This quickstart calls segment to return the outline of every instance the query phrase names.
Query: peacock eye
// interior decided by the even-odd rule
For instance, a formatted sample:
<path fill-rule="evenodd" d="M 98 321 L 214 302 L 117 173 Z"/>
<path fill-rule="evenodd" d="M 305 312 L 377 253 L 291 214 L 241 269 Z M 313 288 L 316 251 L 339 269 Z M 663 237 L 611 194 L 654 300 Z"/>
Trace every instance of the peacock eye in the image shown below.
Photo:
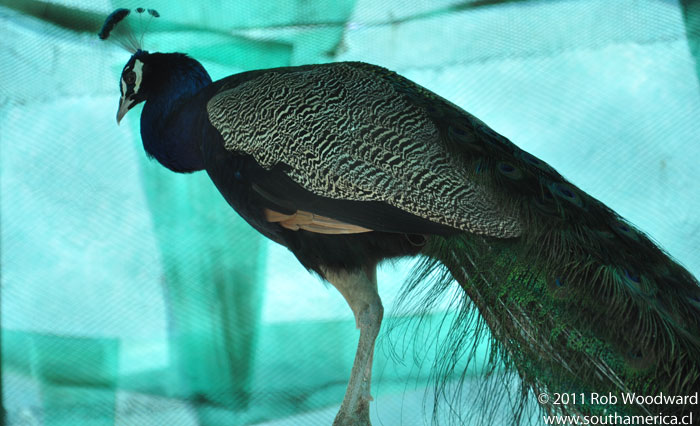
<path fill-rule="evenodd" d="M 130 72 L 125 76 L 125 82 L 130 85 L 135 83 L 135 81 L 136 77 L 134 71 Z"/>

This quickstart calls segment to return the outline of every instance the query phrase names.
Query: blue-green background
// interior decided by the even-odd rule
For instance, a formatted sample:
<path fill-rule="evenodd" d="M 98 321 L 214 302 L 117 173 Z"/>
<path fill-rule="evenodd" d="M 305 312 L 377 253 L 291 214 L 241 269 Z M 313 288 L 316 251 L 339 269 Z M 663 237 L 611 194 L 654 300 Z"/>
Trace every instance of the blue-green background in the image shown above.
<path fill-rule="evenodd" d="M 116 126 L 119 72 L 130 54 L 94 36 L 105 16 L 116 7 L 151 7 L 160 12 L 143 39 L 146 50 L 187 52 L 202 62 L 215 79 L 248 69 L 357 59 L 389 67 L 464 107 L 640 227 L 694 274 L 700 274 L 700 101 L 697 61 L 700 11 L 699 2 L 664 0 L 477 1 L 291 0 L 269 1 L 218 1 L 0 0 L 0 159 L 2 399 L 9 425 L 208 425 L 229 424 L 330 425 L 343 395 L 358 337 L 351 314 L 341 296 L 302 269 L 289 252 L 261 238 L 228 207 L 203 173 L 179 177 L 144 157 L 138 131 L 139 107 Z M 401 262 L 381 268 L 379 289 L 396 332 L 381 335 L 375 363 L 372 414 L 375 425 L 418 425 L 430 420 L 432 406 L 430 366 L 435 355 L 437 324 L 449 302 L 434 312 L 415 341 L 403 338 L 412 331 L 394 318 L 411 316 L 411 311 L 391 309 L 411 263 Z M 465 412 L 476 412 L 481 402 L 467 392 L 482 380 L 479 362 L 470 366 L 461 403 Z M 149 20 L 132 19 L 138 35 Z"/>

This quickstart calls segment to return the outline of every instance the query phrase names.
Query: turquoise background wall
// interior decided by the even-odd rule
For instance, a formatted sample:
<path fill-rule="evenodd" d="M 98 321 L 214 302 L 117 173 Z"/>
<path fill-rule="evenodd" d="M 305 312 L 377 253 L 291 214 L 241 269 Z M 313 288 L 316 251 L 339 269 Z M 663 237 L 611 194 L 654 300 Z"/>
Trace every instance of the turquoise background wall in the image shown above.
<path fill-rule="evenodd" d="M 116 125 L 119 73 L 130 54 L 94 35 L 113 8 L 143 6 L 159 10 L 161 19 L 134 23 L 135 28 L 148 26 L 143 45 L 150 51 L 184 51 L 201 61 L 215 79 L 249 69 L 357 59 L 389 67 L 464 107 L 523 148 L 550 163 L 567 178 L 607 204 L 649 234 L 695 275 L 700 275 L 700 115 L 697 54 L 700 50 L 700 2 L 667 0 L 517 1 L 479 0 L 391 1 L 371 0 L 190 1 L 0 0 L 0 174 L 2 401 L 8 425 L 215 425 L 220 424 L 329 425 L 342 399 L 358 337 L 350 311 L 340 295 L 301 268 L 290 253 L 260 237 L 229 208 L 204 174 L 175 176 L 144 156 L 138 131 L 138 110 Z M 395 300 L 411 266 L 409 260 L 383 266 L 378 278 L 388 316 L 375 359 L 373 419 L 375 425 L 420 425 L 430 420 L 433 399 L 430 370 L 451 295 L 425 320 L 415 341 L 411 310 L 396 308 Z M 459 404 L 474 413 L 481 405 L 471 390 L 482 380 L 479 361 L 470 365 Z"/>

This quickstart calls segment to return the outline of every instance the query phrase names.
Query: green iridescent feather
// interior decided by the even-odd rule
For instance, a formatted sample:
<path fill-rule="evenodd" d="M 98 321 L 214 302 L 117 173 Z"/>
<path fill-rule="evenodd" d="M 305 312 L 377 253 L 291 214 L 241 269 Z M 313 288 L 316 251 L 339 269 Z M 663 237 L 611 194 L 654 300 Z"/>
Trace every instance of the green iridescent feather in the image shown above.
<path fill-rule="evenodd" d="M 450 274 L 439 274 L 446 282 L 454 277 L 472 300 L 461 307 L 466 312 L 478 311 L 480 326 L 490 328 L 491 362 L 494 369 L 500 359 L 523 380 L 523 399 L 516 406 L 521 408 L 528 394 L 549 393 L 619 394 L 625 392 L 641 395 L 691 395 L 700 389 L 700 287 L 697 280 L 644 235 L 607 207 L 573 185 L 543 161 L 522 150 L 461 109 L 393 72 L 379 73 L 415 104 L 425 109 L 451 153 L 461 159 L 471 179 L 488 188 L 504 211 L 517 211 L 524 224 L 521 237 L 501 239 L 465 233 L 450 237 L 431 237 L 423 252 L 428 258 L 416 269 L 413 284 L 407 287 L 405 298 L 438 269 L 448 269 Z M 654 406 L 623 405 L 619 397 L 617 407 L 591 404 L 543 405 L 547 411 L 580 414 L 624 413 L 633 414 L 686 414 L 691 407 L 680 405 Z M 479 340 L 454 339 L 454 335 L 464 331 L 464 324 L 453 324 L 452 345 L 453 354 L 472 354 Z M 432 290 L 416 306 L 426 309 L 449 284 L 431 282 Z M 459 356 L 446 356 L 439 367 L 447 376 Z M 473 348 L 457 347 L 469 343 Z"/>

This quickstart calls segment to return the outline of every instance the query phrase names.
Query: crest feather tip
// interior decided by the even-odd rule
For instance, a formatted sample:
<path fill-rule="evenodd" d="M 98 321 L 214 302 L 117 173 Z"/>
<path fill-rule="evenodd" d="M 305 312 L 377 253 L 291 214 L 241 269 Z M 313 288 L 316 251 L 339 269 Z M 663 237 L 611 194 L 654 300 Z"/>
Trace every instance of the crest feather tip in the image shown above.
<path fill-rule="evenodd" d="M 105 40 L 108 38 L 111 32 L 117 24 L 123 20 L 130 12 L 130 9 L 120 8 L 112 12 L 106 19 L 98 35 L 100 39 Z"/>

